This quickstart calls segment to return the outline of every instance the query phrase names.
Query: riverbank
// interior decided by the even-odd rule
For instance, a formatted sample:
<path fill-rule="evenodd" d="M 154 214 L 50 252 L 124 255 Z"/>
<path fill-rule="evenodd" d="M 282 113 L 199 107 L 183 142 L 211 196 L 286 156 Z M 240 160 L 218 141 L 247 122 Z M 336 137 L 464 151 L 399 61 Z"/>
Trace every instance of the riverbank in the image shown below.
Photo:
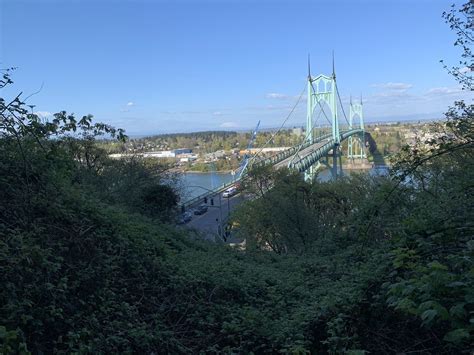
<path fill-rule="evenodd" d="M 367 163 L 350 163 L 342 164 L 342 169 L 345 170 L 369 170 L 374 168 L 375 167 L 373 163 L 365 162 Z"/>
<path fill-rule="evenodd" d="M 227 174 L 231 175 L 234 170 L 229 169 L 225 170 L 208 171 L 196 170 L 189 170 L 182 167 L 176 166 L 171 168 L 167 171 L 169 171 L 173 173 L 185 174 L 189 173 L 194 174 Z"/>
<path fill-rule="evenodd" d="M 207 171 L 189 170 L 181 170 L 181 173 L 185 174 L 189 173 L 194 174 L 227 174 L 231 175 L 233 171 L 234 170 L 225 170 L 211 171 Z"/>

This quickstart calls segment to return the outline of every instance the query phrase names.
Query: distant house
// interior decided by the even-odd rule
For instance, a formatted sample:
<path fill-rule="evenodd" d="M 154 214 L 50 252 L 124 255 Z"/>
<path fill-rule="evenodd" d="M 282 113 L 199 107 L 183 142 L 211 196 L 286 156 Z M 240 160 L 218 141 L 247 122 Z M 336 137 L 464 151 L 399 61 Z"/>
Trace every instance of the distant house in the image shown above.
<path fill-rule="evenodd" d="M 192 153 L 192 149 L 186 148 L 177 148 L 179 149 L 174 149 L 173 151 L 175 154 L 175 156 L 185 154 L 190 154 Z"/>
<path fill-rule="evenodd" d="M 180 149 L 169 150 L 153 151 L 149 151 L 141 153 L 137 153 L 137 155 L 140 155 L 146 158 L 177 158 L 181 157 L 188 158 L 188 160 L 195 160 L 198 156 L 192 153 L 192 149 L 184 148 L 178 148 Z M 120 154 L 111 154 L 110 157 L 115 159 L 124 157 L 126 155 Z"/>
<path fill-rule="evenodd" d="M 192 149 L 186 148 L 178 148 L 180 149 L 168 150 L 159 151 L 151 152 L 147 152 L 143 153 L 144 158 L 145 157 L 160 158 L 175 158 L 181 155 L 187 154 L 191 154 L 192 153 Z"/>
<path fill-rule="evenodd" d="M 172 158 L 176 157 L 176 155 L 174 151 L 158 151 L 154 152 L 147 152 L 143 153 L 144 158 L 145 157 L 154 158 Z"/>
<path fill-rule="evenodd" d="M 219 159 L 225 158 L 226 154 L 224 150 L 219 150 L 212 153 L 205 154 L 204 156 L 205 162 L 211 162 L 215 161 Z"/>
<path fill-rule="evenodd" d="M 180 157 L 180 162 L 189 162 L 197 160 L 198 156 L 195 154 L 181 154 Z"/>

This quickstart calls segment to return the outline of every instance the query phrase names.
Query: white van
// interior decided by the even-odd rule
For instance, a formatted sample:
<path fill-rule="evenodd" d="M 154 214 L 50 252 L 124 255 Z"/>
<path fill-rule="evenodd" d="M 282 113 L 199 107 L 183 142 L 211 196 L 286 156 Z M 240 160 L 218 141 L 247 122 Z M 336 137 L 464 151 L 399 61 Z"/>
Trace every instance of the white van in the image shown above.
<path fill-rule="evenodd" d="M 237 188 L 235 187 L 231 187 L 229 188 L 223 192 L 222 197 L 226 198 L 230 198 L 231 197 L 237 193 Z"/>

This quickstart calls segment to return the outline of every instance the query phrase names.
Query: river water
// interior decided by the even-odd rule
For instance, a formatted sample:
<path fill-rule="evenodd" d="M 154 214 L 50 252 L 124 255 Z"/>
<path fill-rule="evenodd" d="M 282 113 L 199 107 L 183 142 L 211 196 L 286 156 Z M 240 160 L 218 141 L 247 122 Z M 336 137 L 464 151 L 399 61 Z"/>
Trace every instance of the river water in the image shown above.
<path fill-rule="evenodd" d="M 181 175 L 182 198 L 186 200 L 203 194 L 207 189 L 211 190 L 220 186 L 225 183 L 231 183 L 234 177 L 229 173 L 196 173 L 188 172 Z M 372 175 L 383 174 L 387 174 L 387 167 L 375 167 L 377 168 L 365 169 L 344 170 L 344 174 L 361 173 L 368 173 Z M 331 174 L 330 170 L 326 169 L 319 172 L 318 180 L 323 181 L 329 181 L 331 178 Z"/>
<path fill-rule="evenodd" d="M 200 195 L 206 192 L 206 190 L 212 190 L 224 184 L 231 183 L 234 176 L 229 173 L 195 173 L 189 172 L 181 175 L 182 199 L 186 200 Z"/>

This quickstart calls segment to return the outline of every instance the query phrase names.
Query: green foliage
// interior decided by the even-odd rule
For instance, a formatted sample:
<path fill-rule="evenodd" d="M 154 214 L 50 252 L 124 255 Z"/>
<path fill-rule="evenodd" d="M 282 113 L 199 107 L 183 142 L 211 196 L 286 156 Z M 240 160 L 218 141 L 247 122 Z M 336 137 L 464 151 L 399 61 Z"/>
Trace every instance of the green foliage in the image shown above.
<path fill-rule="evenodd" d="M 120 144 L 113 141 L 103 142 L 103 148 L 110 153 L 122 153 L 126 151 L 141 152 L 153 150 L 164 150 L 182 148 L 192 148 L 195 152 L 204 154 L 222 150 L 229 151 L 233 149 L 245 150 L 251 137 L 251 133 L 245 133 L 229 131 L 207 131 L 203 132 L 166 134 L 148 137 L 132 139 Z M 260 131 L 254 146 L 264 146 L 271 147 L 292 146 L 300 143 L 302 137 L 294 133 L 290 130 L 282 130 L 277 133 L 269 131 Z"/>
<path fill-rule="evenodd" d="M 13 353 L 22 355 L 26 355 L 31 354 L 27 349 L 27 347 L 24 341 L 20 331 L 16 330 L 7 330 L 5 326 L 0 326 L 0 354 L 11 354 Z"/>
<path fill-rule="evenodd" d="M 0 99 L 0 287 L 0 354 L 59 353 L 262 353 L 320 354 L 467 353 L 473 350 L 474 280 L 474 185 L 474 143 L 473 106 L 460 102 L 447 112 L 448 122 L 432 126 L 433 138 L 404 149 L 394 160 L 390 177 L 353 176 L 330 183 L 306 183 L 297 175 L 264 167 L 251 170 L 242 187 L 251 198 L 232 217 L 239 234 L 247 240 L 245 253 L 221 245 L 200 242 L 185 232 L 163 223 L 172 220 L 177 200 L 167 168 L 142 159 L 111 161 L 97 143 L 96 137 L 112 135 L 123 141 L 124 133 L 104 124 L 92 124 L 91 115 L 78 120 L 62 111 L 46 124 L 26 111 L 19 95 L 12 100 Z M 7 70 L 0 80 L 0 87 L 13 83 Z"/>
<path fill-rule="evenodd" d="M 439 353 L 461 353 L 473 347 L 474 281 L 473 259 L 474 255 L 474 186 L 474 141 L 473 106 L 459 102 L 447 112 L 447 122 L 431 125 L 432 138 L 404 148 L 393 160 L 391 175 L 386 177 L 353 176 L 330 183 L 306 183 L 299 176 L 281 172 L 276 174 L 264 168 L 251 171 L 244 187 L 249 194 L 256 197 L 241 207 L 233 217 L 241 237 L 246 238 L 248 248 L 262 251 L 271 250 L 281 255 L 297 256 L 303 260 L 323 260 L 324 267 L 315 278 L 320 277 L 330 270 L 337 272 L 339 264 L 343 264 L 351 282 L 348 293 L 353 297 L 362 291 L 371 294 L 369 305 L 367 299 L 349 298 L 337 306 L 337 310 L 324 320 L 325 337 L 318 342 L 325 345 L 329 351 L 340 352 L 354 349 L 378 352 L 425 351 Z M 326 280 L 314 292 L 336 284 Z M 340 288 L 334 297 L 340 298 L 344 293 Z M 354 321 L 354 315 L 358 312 L 360 317 Z M 346 310 L 349 303 L 353 306 Z"/>
<path fill-rule="evenodd" d="M 375 127 L 379 130 L 373 130 L 371 126 L 368 126 L 367 131 L 367 135 L 366 140 L 368 144 L 368 149 L 369 153 L 373 156 L 374 160 L 381 159 L 377 155 L 382 155 L 382 158 L 397 153 L 406 142 L 404 138 L 400 134 L 401 125 L 391 126 L 393 125 L 381 126 L 379 125 Z"/>
<path fill-rule="evenodd" d="M 473 82 L 473 78 L 472 74 L 474 67 L 472 48 L 474 41 L 474 30 L 472 17 L 474 10 L 474 5 L 472 1 L 468 1 L 461 6 L 452 5 L 450 10 L 443 13 L 443 17 L 452 30 L 456 33 L 457 37 L 454 43 L 455 46 L 461 47 L 462 50 L 461 59 L 457 65 L 451 68 L 446 65 L 444 66 L 453 77 L 462 85 L 463 89 L 472 91 L 474 89 Z M 440 63 L 444 63 L 442 59 Z"/>
<path fill-rule="evenodd" d="M 420 318 L 423 326 L 440 330 L 440 337 L 449 342 L 460 346 L 469 344 L 470 336 L 474 330 L 474 326 L 471 322 L 474 310 L 474 271 L 472 264 L 474 253 L 472 236 L 474 232 L 474 215 L 472 207 L 474 192 L 472 184 L 474 173 L 472 163 L 474 156 L 474 128 L 472 114 L 473 107 L 458 102 L 456 106 L 449 111 L 447 123 L 434 125 L 434 131 L 438 133 L 434 138 L 405 149 L 398 157 L 392 174 L 403 181 L 409 181 L 411 186 L 410 191 L 412 216 L 404 220 L 405 233 L 398 238 L 393 253 L 396 276 L 387 285 L 389 296 L 388 301 L 391 306 Z"/>
<path fill-rule="evenodd" d="M 392 181 L 383 177 L 371 177 L 364 175 L 354 175 L 336 182 L 320 183 L 310 183 L 303 181 L 299 175 L 280 171 L 274 175 L 269 169 L 264 167 L 249 172 L 249 177 L 242 186 L 249 193 L 259 198 L 253 199 L 235 213 L 234 220 L 241 226 L 240 233 L 253 245 L 260 249 L 269 248 L 278 253 L 308 253 L 315 249 L 320 250 L 327 245 L 332 245 L 334 240 L 346 241 L 364 237 L 369 227 L 376 240 L 385 240 L 391 230 L 396 229 L 400 216 L 409 215 L 406 197 L 402 195 L 379 208 L 388 191 L 395 185 Z M 374 209 L 377 209 L 378 215 L 368 222 Z M 394 229 L 385 228 L 389 226 Z"/>

